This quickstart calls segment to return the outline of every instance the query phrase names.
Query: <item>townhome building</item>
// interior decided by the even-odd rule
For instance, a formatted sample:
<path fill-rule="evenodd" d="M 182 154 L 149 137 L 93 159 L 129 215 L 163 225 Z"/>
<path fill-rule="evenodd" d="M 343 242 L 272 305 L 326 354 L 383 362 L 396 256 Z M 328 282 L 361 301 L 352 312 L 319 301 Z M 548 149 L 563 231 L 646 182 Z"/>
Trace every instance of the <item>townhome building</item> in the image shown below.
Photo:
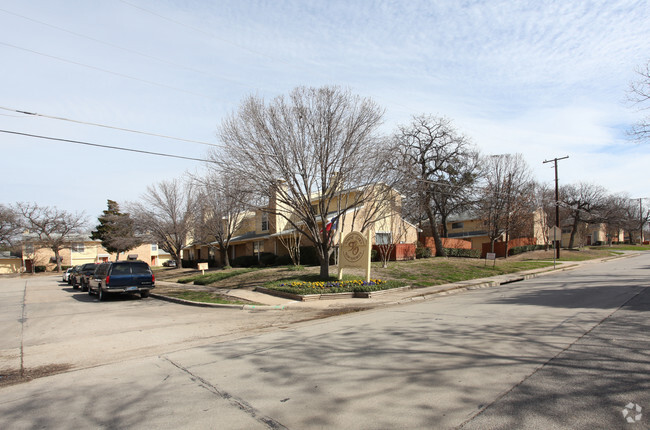
<path fill-rule="evenodd" d="M 333 230 L 332 244 L 335 249 L 344 235 L 352 231 L 372 231 L 373 244 L 410 244 L 414 253 L 418 228 L 403 219 L 401 212 L 401 195 L 392 189 L 387 189 L 385 184 L 375 184 L 367 186 L 354 188 L 339 191 L 334 198 L 329 200 L 326 217 L 317 216 L 316 220 L 320 229 Z M 304 247 L 314 246 L 299 230 L 303 227 L 294 209 L 282 205 L 279 199 L 272 196 L 267 205 L 248 212 L 242 215 L 243 219 L 239 224 L 239 229 L 235 231 L 229 245 L 228 254 L 230 261 L 243 256 L 259 256 L 267 252 L 281 257 L 288 255 L 290 246 L 295 246 L 297 240 Z M 215 259 L 221 265 L 219 245 L 216 241 L 209 243 L 195 243 L 183 249 L 183 260 Z M 310 201 L 315 213 L 319 212 L 321 202 L 318 195 L 314 195 Z"/>

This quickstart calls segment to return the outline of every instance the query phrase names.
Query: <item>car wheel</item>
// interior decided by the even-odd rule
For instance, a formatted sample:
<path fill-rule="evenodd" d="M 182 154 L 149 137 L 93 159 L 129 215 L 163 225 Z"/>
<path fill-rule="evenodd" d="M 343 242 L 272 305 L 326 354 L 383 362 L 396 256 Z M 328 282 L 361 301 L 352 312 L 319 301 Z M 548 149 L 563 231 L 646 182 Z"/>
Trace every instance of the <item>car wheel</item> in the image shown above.
<path fill-rule="evenodd" d="M 142 291 L 141 290 L 140 295 L 142 299 L 149 297 L 150 293 L 149 291 Z"/>
<path fill-rule="evenodd" d="M 97 294 L 98 298 L 98 301 L 104 301 L 106 297 L 101 287 L 99 287 L 98 290 Z"/>
<path fill-rule="evenodd" d="M 73 282 L 72 285 L 73 289 L 77 289 L 79 288 L 79 284 L 78 284 L 75 282 Z"/>
<path fill-rule="evenodd" d="M 90 286 L 90 282 L 88 285 L 88 289 L 87 289 L 89 297 L 90 296 L 92 296 L 94 294 L 92 288 Z"/>

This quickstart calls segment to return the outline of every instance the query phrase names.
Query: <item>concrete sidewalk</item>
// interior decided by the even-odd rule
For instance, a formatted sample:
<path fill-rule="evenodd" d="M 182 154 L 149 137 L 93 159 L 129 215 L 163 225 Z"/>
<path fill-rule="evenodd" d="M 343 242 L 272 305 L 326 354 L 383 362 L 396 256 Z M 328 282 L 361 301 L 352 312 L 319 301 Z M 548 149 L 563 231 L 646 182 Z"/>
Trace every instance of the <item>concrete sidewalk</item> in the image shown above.
<path fill-rule="evenodd" d="M 199 303 L 167 297 L 163 292 L 152 293 L 152 297 L 189 305 L 212 307 L 231 307 L 252 310 L 271 310 L 317 308 L 325 309 L 348 308 L 368 308 L 398 304 L 421 300 L 426 300 L 440 295 L 451 294 L 467 290 L 492 287 L 554 273 L 561 271 L 574 269 L 583 265 L 603 261 L 607 259 L 592 260 L 571 262 L 558 262 L 555 268 L 544 268 L 484 278 L 475 279 L 428 287 L 407 289 L 385 290 L 373 292 L 369 298 L 323 298 L 319 300 L 299 301 L 275 296 L 244 288 L 240 289 L 226 289 L 219 291 L 223 294 L 259 304 L 260 305 L 226 305 Z M 178 288 L 202 291 L 210 291 L 210 287 L 181 284 L 164 281 L 156 281 L 159 286 L 169 288 L 179 287 Z M 636 254 L 626 254 L 613 258 L 618 258 L 635 255 Z"/>

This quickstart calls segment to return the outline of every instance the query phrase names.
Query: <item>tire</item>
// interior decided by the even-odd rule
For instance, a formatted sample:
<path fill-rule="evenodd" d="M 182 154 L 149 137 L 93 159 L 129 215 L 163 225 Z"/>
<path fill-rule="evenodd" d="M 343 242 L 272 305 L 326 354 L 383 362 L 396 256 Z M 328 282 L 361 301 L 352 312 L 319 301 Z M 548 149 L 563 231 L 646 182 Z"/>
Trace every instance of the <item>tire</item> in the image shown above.
<path fill-rule="evenodd" d="M 88 286 L 83 280 L 82 278 L 81 286 L 81 290 L 85 292 L 88 291 Z"/>
<path fill-rule="evenodd" d="M 140 295 L 142 299 L 149 297 L 150 293 L 149 291 L 142 291 L 141 290 Z"/>
<path fill-rule="evenodd" d="M 72 282 L 72 285 L 73 289 L 77 289 L 79 288 L 79 284 L 75 283 L 77 282 Z"/>
<path fill-rule="evenodd" d="M 98 298 L 98 301 L 105 301 L 106 297 L 104 292 L 103 291 L 101 287 L 99 287 L 98 290 L 97 294 Z"/>
<path fill-rule="evenodd" d="M 91 287 L 90 288 L 90 283 L 88 286 L 87 292 L 88 290 L 88 295 L 91 296 L 94 294 Z"/>

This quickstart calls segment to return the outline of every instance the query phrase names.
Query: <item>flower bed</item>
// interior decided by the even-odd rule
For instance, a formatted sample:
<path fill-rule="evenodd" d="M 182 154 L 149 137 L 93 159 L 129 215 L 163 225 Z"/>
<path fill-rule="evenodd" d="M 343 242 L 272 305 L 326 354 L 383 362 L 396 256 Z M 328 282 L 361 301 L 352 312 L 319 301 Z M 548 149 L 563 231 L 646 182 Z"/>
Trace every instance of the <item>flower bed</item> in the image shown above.
<path fill-rule="evenodd" d="M 297 281 L 265 285 L 265 288 L 297 295 L 330 294 L 337 293 L 364 292 L 369 292 L 401 287 L 403 283 L 395 281 L 383 281 L 378 279 L 374 279 L 367 282 L 360 280 L 339 281 L 309 282 Z"/>

